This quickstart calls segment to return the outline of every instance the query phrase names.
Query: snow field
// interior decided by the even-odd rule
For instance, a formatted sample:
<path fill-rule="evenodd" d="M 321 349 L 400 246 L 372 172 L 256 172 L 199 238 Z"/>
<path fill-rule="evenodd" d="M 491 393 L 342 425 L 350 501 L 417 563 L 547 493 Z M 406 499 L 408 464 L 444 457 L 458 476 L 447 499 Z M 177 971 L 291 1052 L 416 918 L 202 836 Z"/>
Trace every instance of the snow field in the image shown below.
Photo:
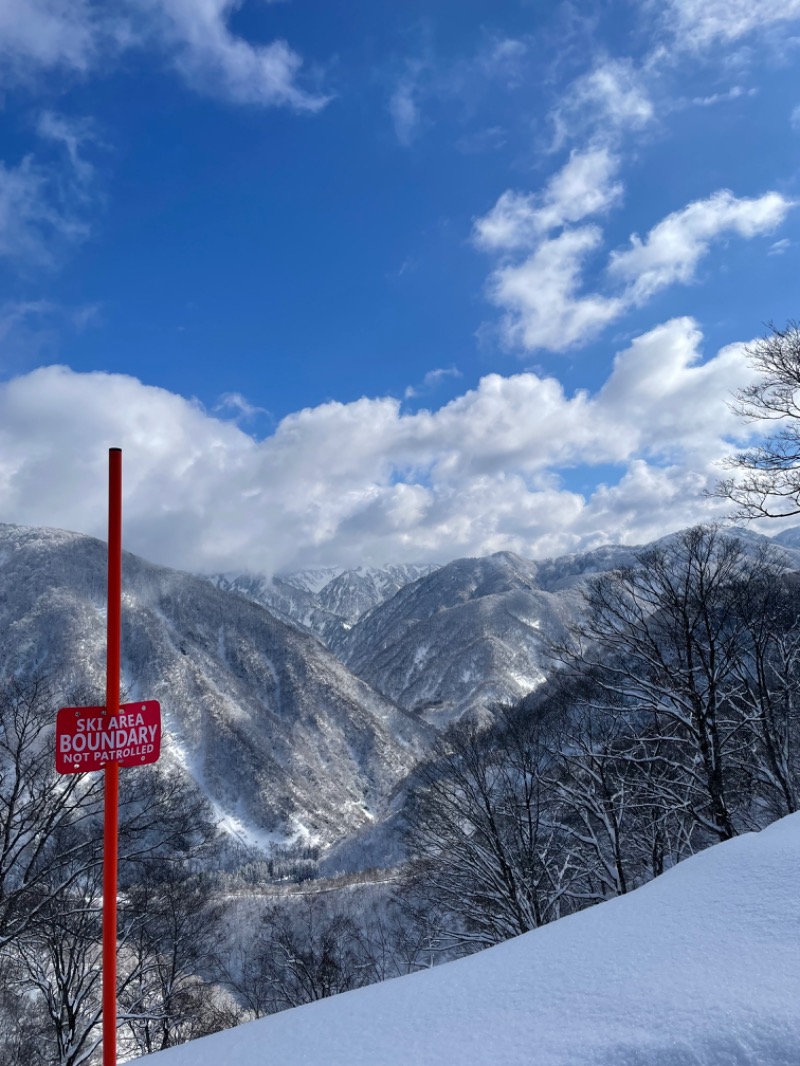
<path fill-rule="evenodd" d="M 692 857 L 643 888 L 463 960 L 288 1011 L 155 1055 L 152 1066 L 525 1066 L 800 1066 L 800 814 L 795 814 L 759 833 L 742 836 Z"/>

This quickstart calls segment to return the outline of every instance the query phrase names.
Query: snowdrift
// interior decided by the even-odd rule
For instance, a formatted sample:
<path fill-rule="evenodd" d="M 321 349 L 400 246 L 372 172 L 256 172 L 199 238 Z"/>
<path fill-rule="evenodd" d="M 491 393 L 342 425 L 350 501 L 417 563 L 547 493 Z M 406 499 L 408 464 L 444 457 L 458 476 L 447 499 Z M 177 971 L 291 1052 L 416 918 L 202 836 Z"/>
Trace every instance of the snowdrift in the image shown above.
<path fill-rule="evenodd" d="M 797 813 L 764 830 L 716 846 L 684 862 L 641 889 L 464 960 L 309 1005 L 154 1055 L 152 1066 L 508 1066 L 798 1066 L 800 1062 L 800 817 Z"/>

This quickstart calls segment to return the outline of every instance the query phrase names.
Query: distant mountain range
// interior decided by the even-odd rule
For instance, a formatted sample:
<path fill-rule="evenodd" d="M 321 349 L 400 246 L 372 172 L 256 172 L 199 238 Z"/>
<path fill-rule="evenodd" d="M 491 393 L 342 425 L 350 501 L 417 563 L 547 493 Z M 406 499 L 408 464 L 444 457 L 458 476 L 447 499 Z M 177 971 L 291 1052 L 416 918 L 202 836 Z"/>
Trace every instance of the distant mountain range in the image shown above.
<path fill-rule="evenodd" d="M 517 700 L 544 680 L 546 671 L 543 641 L 560 633 L 570 610 L 559 598 L 536 588 L 536 564 L 509 553 L 499 553 L 486 558 L 458 560 L 400 590 L 394 597 L 368 612 L 334 648 L 350 669 L 397 703 L 441 726 L 469 711 L 482 711 L 494 702 Z"/>
<path fill-rule="evenodd" d="M 485 715 L 493 703 L 517 700 L 541 683 L 548 673 L 547 645 L 581 609 L 580 588 L 591 576 L 634 563 L 638 548 L 612 546 L 535 563 L 505 551 L 484 558 L 460 559 L 441 567 L 401 566 L 374 569 L 309 571 L 277 577 L 231 574 L 202 578 L 151 565 L 127 552 L 124 559 L 123 652 L 124 685 L 132 699 L 159 698 L 165 712 L 165 758 L 210 799 L 220 824 L 243 842 L 263 847 L 274 841 L 313 839 L 325 845 L 365 838 L 392 810 L 391 798 L 431 744 L 435 730 L 464 714 Z M 102 542 L 72 533 L 0 525 L 0 670 L 42 671 L 66 680 L 70 687 L 95 694 L 87 702 L 103 702 L 106 548 Z M 772 541 L 748 530 L 732 531 L 755 550 L 772 542 L 788 569 L 800 569 L 800 529 L 785 531 Z"/>
<path fill-rule="evenodd" d="M 282 576 L 272 576 L 243 573 L 212 574 L 207 579 L 219 589 L 238 593 L 267 608 L 275 616 L 288 624 L 317 636 L 331 647 L 368 611 L 391 597 L 405 585 L 438 569 L 432 565 L 405 564 L 378 569 L 364 568 L 345 570 L 334 568 L 306 570 Z"/>
<path fill-rule="evenodd" d="M 573 614 L 576 597 L 568 594 L 583 577 L 632 561 L 636 549 L 613 547 L 537 564 L 505 551 L 485 558 L 459 559 L 442 567 L 410 565 L 373 569 L 304 571 L 279 577 L 248 574 L 216 574 L 207 579 L 218 588 L 252 599 L 289 625 L 317 636 L 348 668 L 398 705 L 440 727 L 468 712 L 483 712 L 491 703 L 516 700 L 541 683 L 546 673 L 544 646 Z"/>
<path fill-rule="evenodd" d="M 505 551 L 483 558 L 459 559 L 439 568 L 393 567 L 383 571 L 341 571 L 327 581 L 317 580 L 318 592 L 310 592 L 312 577 L 306 572 L 292 609 L 281 614 L 289 623 L 312 628 L 349 669 L 395 703 L 439 728 L 466 713 L 483 714 L 492 703 L 516 701 L 541 683 L 548 673 L 547 645 L 581 609 L 580 588 L 593 576 L 633 564 L 642 547 L 611 545 L 588 551 L 535 562 Z M 772 540 L 745 528 L 730 531 L 754 551 L 768 543 L 778 548 L 787 567 L 800 569 L 800 530 L 786 530 Z M 274 610 L 263 590 L 269 578 L 234 578 L 230 587 L 250 596 L 249 582 L 256 582 L 255 597 Z M 291 575 L 274 581 L 273 588 L 300 587 L 301 582 Z M 304 619 L 299 618 L 301 594 Z"/>

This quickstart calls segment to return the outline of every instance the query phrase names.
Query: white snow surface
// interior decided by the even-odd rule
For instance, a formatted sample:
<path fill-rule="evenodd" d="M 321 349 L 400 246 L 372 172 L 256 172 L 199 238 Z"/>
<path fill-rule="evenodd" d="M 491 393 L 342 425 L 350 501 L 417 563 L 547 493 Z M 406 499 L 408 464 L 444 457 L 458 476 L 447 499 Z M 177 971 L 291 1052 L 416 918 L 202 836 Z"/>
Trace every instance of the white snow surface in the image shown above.
<path fill-rule="evenodd" d="M 154 1055 L 151 1066 L 523 1066 L 799 1066 L 800 1050 L 800 814 L 792 815 L 759 833 L 742 836 L 696 855 L 638 890 L 468 958 L 289 1011 Z"/>

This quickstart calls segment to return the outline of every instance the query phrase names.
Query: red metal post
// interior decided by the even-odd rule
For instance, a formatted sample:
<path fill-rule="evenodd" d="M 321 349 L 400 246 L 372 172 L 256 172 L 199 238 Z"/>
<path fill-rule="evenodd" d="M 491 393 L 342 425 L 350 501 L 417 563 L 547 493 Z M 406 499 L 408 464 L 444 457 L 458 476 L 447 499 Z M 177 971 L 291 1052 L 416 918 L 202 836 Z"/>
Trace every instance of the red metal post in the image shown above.
<path fill-rule="evenodd" d="M 103 1066 L 116 1066 L 116 982 L 117 914 L 118 828 L 118 765 L 109 763 L 104 770 L 103 943 L 102 947 L 103 961 Z M 121 661 L 122 451 L 118 448 L 111 448 L 109 454 L 108 596 L 107 601 L 107 664 L 105 713 L 110 716 L 119 713 Z"/>

